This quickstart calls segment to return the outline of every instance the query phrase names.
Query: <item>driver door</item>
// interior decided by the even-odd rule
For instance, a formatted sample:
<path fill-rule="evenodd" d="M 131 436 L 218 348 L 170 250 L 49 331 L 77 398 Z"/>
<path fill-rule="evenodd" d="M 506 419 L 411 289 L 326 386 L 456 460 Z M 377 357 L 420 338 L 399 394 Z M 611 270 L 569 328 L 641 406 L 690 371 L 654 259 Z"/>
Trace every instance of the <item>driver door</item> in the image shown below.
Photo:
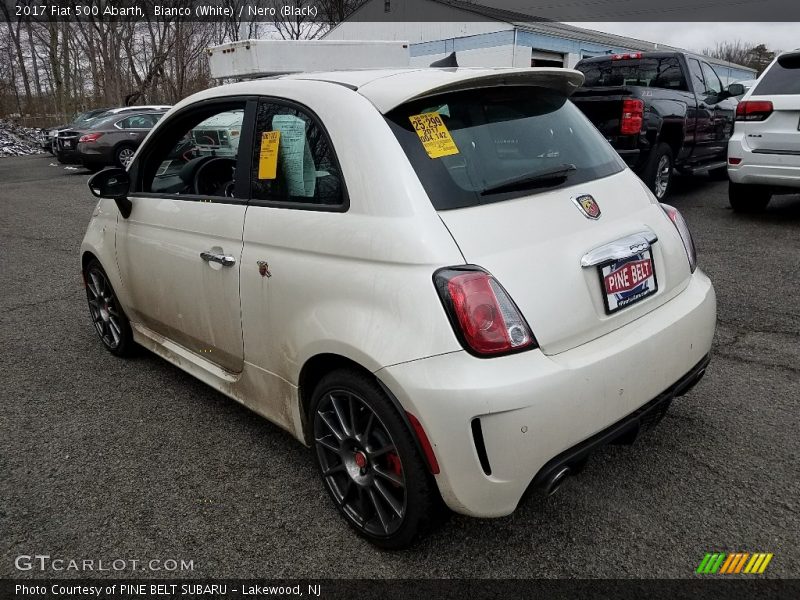
<path fill-rule="evenodd" d="M 150 135 L 130 169 L 133 186 L 131 215 L 126 219 L 119 219 L 116 236 L 116 254 L 123 282 L 131 302 L 131 319 L 230 372 L 241 372 L 243 365 L 243 348 L 239 288 L 243 225 L 249 192 L 246 177 L 240 182 L 236 173 L 249 173 L 250 144 L 255 103 L 243 99 L 201 105 L 173 114 Z"/>

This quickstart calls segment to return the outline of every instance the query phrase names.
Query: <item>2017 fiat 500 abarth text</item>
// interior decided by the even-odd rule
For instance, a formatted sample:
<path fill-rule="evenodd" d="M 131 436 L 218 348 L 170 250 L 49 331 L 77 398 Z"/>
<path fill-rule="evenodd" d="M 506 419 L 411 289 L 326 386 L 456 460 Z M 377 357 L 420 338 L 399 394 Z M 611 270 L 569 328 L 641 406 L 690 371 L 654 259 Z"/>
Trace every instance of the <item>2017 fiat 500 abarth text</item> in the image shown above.
<path fill-rule="evenodd" d="M 106 349 L 122 356 L 139 343 L 287 430 L 312 448 L 325 486 L 342 516 L 363 536 L 385 548 L 405 547 L 442 516 L 442 503 L 456 512 L 481 517 L 508 516 L 528 491 L 549 494 L 601 444 L 632 437 L 639 428 L 657 421 L 673 398 L 686 392 L 704 374 L 715 325 L 715 296 L 709 279 L 696 267 L 693 240 L 678 210 L 659 204 L 567 97 L 583 80 L 577 70 L 541 69 L 438 69 L 299 74 L 217 87 L 187 98 L 165 115 L 141 146 L 127 171 L 112 168 L 94 176 L 89 187 L 100 198 L 80 252 L 92 320 Z"/>

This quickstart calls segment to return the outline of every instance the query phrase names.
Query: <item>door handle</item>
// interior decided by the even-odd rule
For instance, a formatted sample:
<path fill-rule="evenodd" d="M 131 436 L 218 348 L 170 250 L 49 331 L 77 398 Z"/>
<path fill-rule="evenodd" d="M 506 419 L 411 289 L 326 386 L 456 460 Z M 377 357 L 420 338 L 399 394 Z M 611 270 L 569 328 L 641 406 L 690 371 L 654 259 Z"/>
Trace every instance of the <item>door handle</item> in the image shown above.
<path fill-rule="evenodd" d="M 221 264 L 223 266 L 228 267 L 233 266 L 236 262 L 235 258 L 231 256 L 221 254 L 217 254 L 209 251 L 204 251 L 200 253 L 200 257 L 207 262 L 213 262 Z"/>

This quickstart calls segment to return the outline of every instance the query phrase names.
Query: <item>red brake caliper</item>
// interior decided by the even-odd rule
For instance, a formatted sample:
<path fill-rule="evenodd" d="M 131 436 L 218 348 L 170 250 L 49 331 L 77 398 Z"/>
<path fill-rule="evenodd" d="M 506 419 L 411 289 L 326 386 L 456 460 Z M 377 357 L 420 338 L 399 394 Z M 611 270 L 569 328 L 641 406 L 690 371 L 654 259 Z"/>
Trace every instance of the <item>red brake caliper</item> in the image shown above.
<path fill-rule="evenodd" d="M 386 460 L 389 471 L 393 473 L 399 477 L 402 477 L 402 464 L 399 457 L 396 452 L 391 452 L 386 455 Z"/>

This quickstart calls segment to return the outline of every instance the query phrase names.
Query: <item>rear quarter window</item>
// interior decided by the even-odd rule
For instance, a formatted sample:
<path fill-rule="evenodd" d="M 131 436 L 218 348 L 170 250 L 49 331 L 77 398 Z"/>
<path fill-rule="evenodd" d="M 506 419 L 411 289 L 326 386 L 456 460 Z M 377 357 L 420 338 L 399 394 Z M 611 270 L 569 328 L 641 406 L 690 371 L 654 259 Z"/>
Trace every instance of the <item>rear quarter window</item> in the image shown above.
<path fill-rule="evenodd" d="M 753 95 L 789 95 L 800 94 L 800 68 L 786 68 L 776 61 L 768 70 L 756 86 Z"/>
<path fill-rule="evenodd" d="M 578 109 L 562 95 L 543 88 L 514 86 L 487 88 L 441 95 L 402 105 L 386 115 L 387 121 L 409 159 L 435 208 L 445 210 L 481 205 L 528 195 L 562 186 L 578 184 L 619 172 L 625 168 L 624 162 Z M 427 149 L 412 122 L 412 118 L 437 112 L 457 151 L 441 156 Z M 533 184 L 523 182 L 531 177 L 540 179 Z M 540 177 L 549 173 L 559 173 L 554 177 Z M 517 181 L 519 185 L 505 185 Z"/>

